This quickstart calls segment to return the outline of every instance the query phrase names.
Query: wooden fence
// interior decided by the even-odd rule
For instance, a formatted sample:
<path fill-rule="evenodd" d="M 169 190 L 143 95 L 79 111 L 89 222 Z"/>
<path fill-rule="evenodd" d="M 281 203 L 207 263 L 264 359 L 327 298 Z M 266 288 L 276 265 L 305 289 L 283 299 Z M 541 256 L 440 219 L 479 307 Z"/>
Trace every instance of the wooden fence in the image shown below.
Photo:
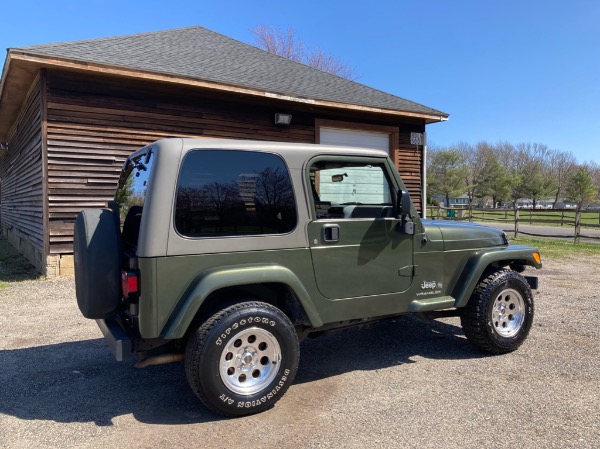
<path fill-rule="evenodd" d="M 582 236 L 581 228 L 594 229 L 600 229 L 600 211 L 553 210 L 533 209 L 491 209 L 460 207 L 449 207 L 427 206 L 427 217 L 433 219 L 455 220 L 461 221 L 491 222 L 512 224 L 514 228 L 514 237 L 518 237 L 520 224 L 562 227 L 573 227 L 574 242 L 578 243 L 581 237 L 592 238 L 600 238 L 592 236 Z"/>

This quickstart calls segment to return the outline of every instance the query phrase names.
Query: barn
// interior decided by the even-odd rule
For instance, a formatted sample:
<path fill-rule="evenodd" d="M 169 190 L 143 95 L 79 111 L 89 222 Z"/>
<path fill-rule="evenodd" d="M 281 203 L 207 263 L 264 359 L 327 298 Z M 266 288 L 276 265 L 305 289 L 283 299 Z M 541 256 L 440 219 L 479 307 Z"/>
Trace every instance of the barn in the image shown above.
<path fill-rule="evenodd" d="M 209 137 L 349 145 L 383 148 L 389 152 L 405 181 L 415 203 L 423 211 L 424 146 L 411 143 L 411 133 L 423 134 L 427 124 L 448 120 L 446 113 L 280 57 L 198 26 L 140 34 L 8 49 L 0 84 L 0 225 L 2 234 L 42 273 L 49 277 L 72 272 L 72 244 L 74 219 L 81 208 L 102 207 L 113 195 L 121 165 L 129 154 L 152 141 L 167 137 Z"/>

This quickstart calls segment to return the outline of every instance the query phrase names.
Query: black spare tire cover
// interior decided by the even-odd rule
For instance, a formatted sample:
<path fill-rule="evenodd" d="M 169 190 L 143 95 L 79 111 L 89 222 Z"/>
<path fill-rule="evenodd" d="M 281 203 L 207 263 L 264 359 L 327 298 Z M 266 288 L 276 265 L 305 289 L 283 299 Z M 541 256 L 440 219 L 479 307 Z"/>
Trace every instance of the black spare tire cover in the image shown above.
<path fill-rule="evenodd" d="M 121 297 L 120 272 L 120 233 L 112 209 L 87 209 L 81 211 L 75 220 L 74 235 L 74 254 L 76 295 L 79 308 L 84 317 L 92 319 L 104 319 L 118 309 Z"/>

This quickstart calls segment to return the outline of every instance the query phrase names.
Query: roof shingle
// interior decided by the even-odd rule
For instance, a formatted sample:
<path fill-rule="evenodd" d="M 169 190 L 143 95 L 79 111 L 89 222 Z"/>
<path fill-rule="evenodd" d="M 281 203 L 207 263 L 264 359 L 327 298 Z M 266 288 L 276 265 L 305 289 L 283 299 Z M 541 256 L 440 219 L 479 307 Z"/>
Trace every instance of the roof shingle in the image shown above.
<path fill-rule="evenodd" d="M 45 44 L 11 49 L 11 51 L 37 56 L 57 58 L 119 67 L 261 90 L 274 94 L 378 108 L 437 116 L 448 118 L 446 113 L 422 105 L 272 54 L 199 26 L 138 34 L 62 43 Z"/>

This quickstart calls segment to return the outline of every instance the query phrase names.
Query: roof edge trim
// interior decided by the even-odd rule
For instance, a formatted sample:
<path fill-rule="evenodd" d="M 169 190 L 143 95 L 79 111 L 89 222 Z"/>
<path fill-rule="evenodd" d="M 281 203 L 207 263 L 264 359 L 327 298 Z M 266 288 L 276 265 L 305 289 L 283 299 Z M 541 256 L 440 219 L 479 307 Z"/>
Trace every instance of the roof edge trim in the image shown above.
<path fill-rule="evenodd" d="M 10 50 L 9 50 L 6 57 L 2 72 L 2 75 L 0 81 L 0 101 L 1 101 L 3 93 L 4 93 L 4 88 L 10 67 L 11 59 L 12 59 Z"/>
<path fill-rule="evenodd" d="M 9 59 L 39 64 L 41 67 L 65 69 L 149 80 L 167 83 L 191 86 L 226 92 L 250 95 L 258 97 L 270 98 L 293 102 L 307 103 L 313 105 L 340 109 L 379 113 L 405 117 L 422 118 L 428 123 L 440 122 L 447 120 L 448 116 L 412 112 L 366 106 L 315 99 L 297 97 L 283 93 L 277 93 L 233 85 L 160 73 L 137 70 L 117 66 L 113 66 L 91 63 L 70 59 L 44 57 L 37 55 L 32 55 L 25 52 L 9 49 L 0 88 L 0 96 L 2 93 L 2 89 L 7 73 Z"/>

